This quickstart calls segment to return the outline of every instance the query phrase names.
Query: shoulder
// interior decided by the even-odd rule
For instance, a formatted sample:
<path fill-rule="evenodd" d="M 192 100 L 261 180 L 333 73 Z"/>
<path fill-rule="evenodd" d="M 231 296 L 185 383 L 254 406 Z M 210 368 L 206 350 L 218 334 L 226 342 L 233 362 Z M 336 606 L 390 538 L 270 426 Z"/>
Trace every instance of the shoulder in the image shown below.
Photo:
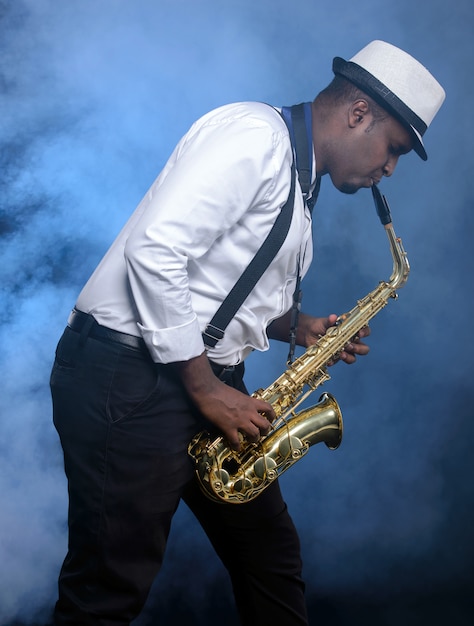
<path fill-rule="evenodd" d="M 227 104 L 217 108 L 204 115 L 196 121 L 192 128 L 196 131 L 213 128 L 237 127 L 261 129 L 270 133 L 288 135 L 287 128 L 277 108 L 262 102 L 252 102 L 250 101 Z"/>
<path fill-rule="evenodd" d="M 185 150 L 191 149 L 210 150 L 220 158 L 226 153 L 233 154 L 234 159 L 244 158 L 257 160 L 261 158 L 279 163 L 292 160 L 292 150 L 287 127 L 278 110 L 270 105 L 260 102 L 239 102 L 221 106 L 204 115 L 194 123 L 183 139 L 180 149 Z"/>

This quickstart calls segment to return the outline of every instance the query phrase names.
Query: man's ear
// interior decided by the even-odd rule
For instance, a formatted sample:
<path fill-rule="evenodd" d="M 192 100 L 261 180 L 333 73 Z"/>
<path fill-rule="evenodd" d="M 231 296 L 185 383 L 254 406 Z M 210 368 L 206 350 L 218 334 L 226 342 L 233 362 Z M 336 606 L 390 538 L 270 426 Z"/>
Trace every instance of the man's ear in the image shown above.
<path fill-rule="evenodd" d="M 364 121 L 370 110 L 369 104 L 365 99 L 360 99 L 353 102 L 350 107 L 348 113 L 348 121 L 349 127 L 353 128 L 359 125 Z"/>

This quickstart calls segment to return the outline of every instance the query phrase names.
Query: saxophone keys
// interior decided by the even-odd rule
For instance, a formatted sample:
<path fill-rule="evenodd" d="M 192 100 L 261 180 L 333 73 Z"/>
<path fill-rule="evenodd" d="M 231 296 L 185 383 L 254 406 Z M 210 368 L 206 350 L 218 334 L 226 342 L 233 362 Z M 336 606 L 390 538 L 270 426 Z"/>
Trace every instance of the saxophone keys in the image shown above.
<path fill-rule="evenodd" d="M 250 480 L 248 478 L 244 477 L 235 481 L 234 485 L 233 490 L 242 494 L 244 494 L 252 488 L 252 484 Z"/>
<path fill-rule="evenodd" d="M 225 469 L 220 469 L 209 474 L 209 478 L 210 484 L 211 482 L 213 488 L 217 491 L 221 491 L 228 483 L 230 479 L 229 473 Z"/>
<path fill-rule="evenodd" d="M 281 456 L 286 460 L 289 456 L 293 459 L 298 459 L 306 452 L 307 446 L 298 438 L 294 436 L 289 435 L 281 440 L 279 447 L 279 452 Z"/>
<path fill-rule="evenodd" d="M 277 477 L 277 464 L 273 458 L 269 456 L 263 455 L 258 458 L 255 463 L 253 467 L 254 472 L 256 476 L 260 479 L 264 479 L 273 480 Z"/>

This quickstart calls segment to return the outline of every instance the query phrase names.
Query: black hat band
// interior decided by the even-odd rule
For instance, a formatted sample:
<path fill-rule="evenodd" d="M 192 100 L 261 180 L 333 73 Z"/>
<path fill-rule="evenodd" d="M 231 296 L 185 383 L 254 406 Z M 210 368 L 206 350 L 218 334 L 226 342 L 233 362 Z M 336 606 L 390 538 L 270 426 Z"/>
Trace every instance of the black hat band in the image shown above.
<path fill-rule="evenodd" d="M 406 105 L 402 100 L 380 81 L 369 72 L 362 67 L 350 61 L 346 61 L 339 57 L 333 59 L 333 72 L 346 78 L 364 91 L 382 106 L 388 109 L 396 115 L 402 122 L 411 126 L 422 136 L 425 132 L 427 128 L 427 124 Z"/>

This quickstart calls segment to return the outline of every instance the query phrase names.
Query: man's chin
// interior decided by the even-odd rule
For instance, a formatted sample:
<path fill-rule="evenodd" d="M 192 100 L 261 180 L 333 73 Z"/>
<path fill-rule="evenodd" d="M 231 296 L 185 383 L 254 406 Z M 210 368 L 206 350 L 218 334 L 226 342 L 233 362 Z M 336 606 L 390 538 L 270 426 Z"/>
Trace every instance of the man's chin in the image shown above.
<path fill-rule="evenodd" d="M 359 186 L 349 183 L 342 183 L 342 184 L 336 187 L 339 191 L 345 194 L 354 194 L 361 188 L 360 184 Z"/>
<path fill-rule="evenodd" d="M 341 192 L 345 194 L 353 195 L 362 188 L 370 187 L 372 183 L 372 179 L 359 177 L 354 177 L 348 180 L 340 180 L 334 179 L 331 175 L 331 181 L 335 188 Z"/>

